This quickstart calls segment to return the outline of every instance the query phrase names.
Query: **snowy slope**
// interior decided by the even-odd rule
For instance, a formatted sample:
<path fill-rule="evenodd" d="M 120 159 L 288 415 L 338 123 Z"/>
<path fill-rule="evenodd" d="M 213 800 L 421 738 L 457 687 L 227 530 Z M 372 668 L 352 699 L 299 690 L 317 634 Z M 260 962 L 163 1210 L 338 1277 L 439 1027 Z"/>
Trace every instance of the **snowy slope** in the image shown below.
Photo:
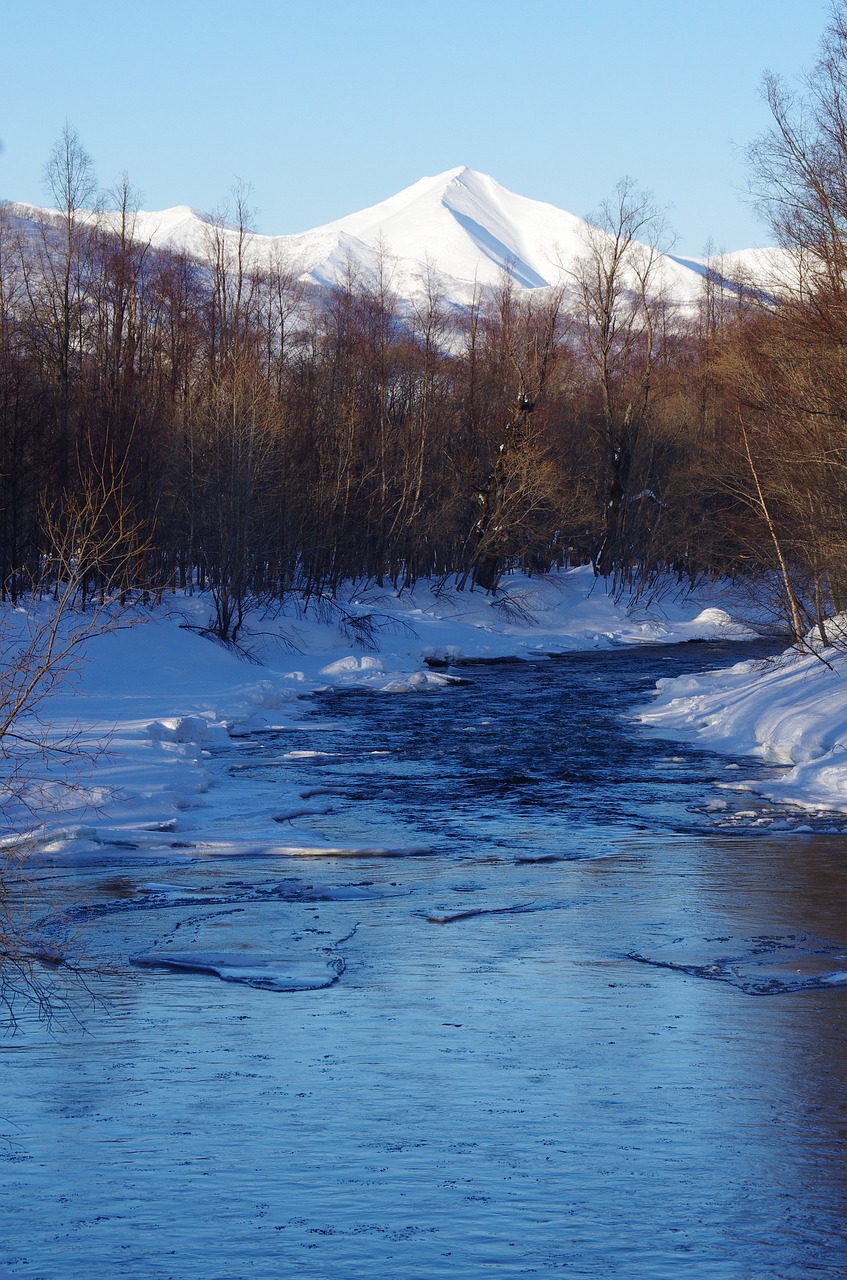
<path fill-rule="evenodd" d="M 673 255 L 674 262 L 704 277 L 710 274 L 716 282 L 723 281 L 726 288 L 731 292 L 754 290 L 767 294 L 778 295 L 788 286 L 795 287 L 799 281 L 797 259 L 788 249 L 776 247 L 739 250 L 731 253 L 717 253 L 707 257 L 685 257 Z"/>
<path fill-rule="evenodd" d="M 307 257 L 332 242 L 339 259 L 354 241 L 361 243 L 376 256 L 382 245 L 397 264 L 396 273 L 403 282 L 402 292 L 408 292 L 430 261 L 443 277 L 466 286 L 498 284 L 505 269 L 521 288 L 537 288 L 556 282 L 563 266 L 583 250 L 584 221 L 546 204 L 513 194 L 489 177 L 466 168 L 458 168 L 420 181 L 380 204 L 293 239 Z"/>
<path fill-rule="evenodd" d="M 434 265 L 453 296 L 468 300 L 476 286 L 498 286 L 505 272 L 523 289 L 543 288 L 568 281 L 576 260 L 586 252 L 587 221 L 549 204 L 516 195 L 487 175 L 462 167 L 424 179 L 386 201 L 300 237 L 307 252 L 313 235 L 337 236 L 339 243 L 352 237 L 377 255 L 381 244 L 396 263 L 394 286 L 404 297 L 414 293 L 429 261 Z M 664 282 L 676 300 L 687 303 L 697 296 L 700 287 L 696 272 L 668 257 L 663 258 Z"/>
<path fill-rule="evenodd" d="M 446 301 L 465 306 L 478 290 L 497 286 L 507 272 L 519 290 L 534 290 L 568 282 L 577 258 L 585 252 L 588 225 L 585 220 L 549 204 L 513 193 L 488 176 L 461 166 L 422 180 L 376 205 L 315 229 L 288 236 L 251 235 L 249 254 L 255 262 L 281 257 L 304 281 L 320 286 L 338 284 L 351 276 L 368 285 L 377 282 L 381 265 L 387 286 L 401 298 L 412 299 L 423 291 L 426 277 L 434 270 L 439 287 Z M 203 258 L 207 252 L 216 220 L 189 206 L 136 214 L 133 235 L 156 246 L 170 246 Z M 663 256 L 660 282 L 673 300 L 688 307 L 699 298 L 705 264 L 704 259 Z M 759 263 L 753 250 L 727 256 L 721 261 L 735 266 L 735 258 L 755 272 Z M 24 219 L 32 218 L 40 211 L 20 204 L 14 210 Z M 762 251 L 761 265 L 771 266 L 770 251 Z M 96 215 L 115 224 L 117 214 Z M 236 231 L 223 227 L 223 235 L 235 237 Z"/>

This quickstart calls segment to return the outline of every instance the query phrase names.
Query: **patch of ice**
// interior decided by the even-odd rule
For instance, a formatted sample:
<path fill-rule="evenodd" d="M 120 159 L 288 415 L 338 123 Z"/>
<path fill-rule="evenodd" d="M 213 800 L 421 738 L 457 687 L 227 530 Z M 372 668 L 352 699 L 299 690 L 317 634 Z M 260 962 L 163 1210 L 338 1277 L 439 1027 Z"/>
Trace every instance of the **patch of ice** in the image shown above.
<path fill-rule="evenodd" d="M 212 974 L 225 981 L 278 992 L 286 992 L 323 989 L 334 984 L 345 968 L 341 957 L 311 954 L 306 956 L 284 957 L 267 956 L 248 951 L 181 951 L 161 950 L 132 957 L 130 962 L 141 968 L 163 968 L 178 971 Z"/>
<path fill-rule="evenodd" d="M 364 858 L 395 858 L 433 856 L 433 849 L 423 846 L 308 846 L 299 845 L 280 847 L 273 851 L 287 856 Z"/>
<path fill-rule="evenodd" d="M 721 938 L 722 950 L 717 954 L 710 948 L 715 940 L 679 940 L 665 950 L 648 956 L 637 952 L 630 952 L 628 958 L 643 964 L 675 971 L 694 977 L 727 983 L 750 995 L 777 995 L 847 983 L 847 955 L 842 945 L 804 935 L 774 936 L 765 935 L 750 939 Z"/>
<path fill-rule="evenodd" d="M 272 815 L 272 821 L 279 823 L 285 823 L 303 817 L 323 816 L 332 812 L 331 806 L 303 806 L 301 807 L 283 811 Z"/>

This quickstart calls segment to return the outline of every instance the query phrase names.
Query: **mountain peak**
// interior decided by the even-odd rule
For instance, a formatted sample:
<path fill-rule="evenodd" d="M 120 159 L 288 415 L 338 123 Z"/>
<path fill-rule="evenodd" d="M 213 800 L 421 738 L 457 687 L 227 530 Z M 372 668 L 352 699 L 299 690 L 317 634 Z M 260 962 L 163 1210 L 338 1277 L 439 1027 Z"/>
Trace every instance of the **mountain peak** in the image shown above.
<path fill-rule="evenodd" d="M 444 183 L 445 188 L 455 185 L 475 186 L 481 183 L 493 183 L 494 179 L 483 173 L 466 166 L 460 166 L 442 173 L 439 177 Z"/>

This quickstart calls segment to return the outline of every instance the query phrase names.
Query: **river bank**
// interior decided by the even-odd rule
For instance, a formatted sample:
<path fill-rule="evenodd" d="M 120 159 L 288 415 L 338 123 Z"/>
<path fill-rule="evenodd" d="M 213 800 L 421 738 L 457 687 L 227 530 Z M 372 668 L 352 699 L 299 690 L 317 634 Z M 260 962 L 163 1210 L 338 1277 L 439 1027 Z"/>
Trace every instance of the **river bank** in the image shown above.
<path fill-rule="evenodd" d="M 790 649 L 765 663 L 743 661 L 723 670 L 659 681 L 655 702 L 641 710 L 637 719 L 664 735 L 681 735 L 694 739 L 710 749 L 750 757 L 786 767 L 781 777 L 738 781 L 735 790 L 747 790 L 777 802 L 811 810 L 847 811 L 847 651 L 830 645 L 804 655 Z"/>

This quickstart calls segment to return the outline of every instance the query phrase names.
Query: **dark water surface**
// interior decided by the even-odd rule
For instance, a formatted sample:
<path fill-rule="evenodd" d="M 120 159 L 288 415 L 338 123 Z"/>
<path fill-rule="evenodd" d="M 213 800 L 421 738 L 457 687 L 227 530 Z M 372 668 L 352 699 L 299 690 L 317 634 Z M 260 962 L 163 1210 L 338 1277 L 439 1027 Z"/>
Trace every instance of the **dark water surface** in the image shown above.
<path fill-rule="evenodd" d="M 563 1276 L 604 1280 L 798 1280 L 847 1277 L 847 838 L 843 820 L 780 812 L 745 792 L 722 788 L 760 768 L 647 735 L 625 717 L 660 677 L 735 661 L 740 649 L 697 645 L 578 655 L 542 663 L 463 668 L 468 685 L 430 696 L 337 692 L 318 697 L 304 726 L 233 746 L 230 762 L 248 801 L 253 787 L 295 782 L 305 810 L 295 821 L 340 849 L 405 851 L 409 856 L 206 858 L 199 847 L 165 869 L 136 862 L 44 873 L 44 905 L 67 904 L 93 953 L 112 962 L 97 988 L 109 1004 L 85 1014 L 85 1030 L 27 1025 L 0 1052 L 0 1265 L 16 1276 L 212 1280 Z M 237 982 L 175 966 L 204 960 Z M 172 956 L 171 969 L 127 964 Z M 257 961 L 254 969 L 232 966 L 237 953 Z"/>

